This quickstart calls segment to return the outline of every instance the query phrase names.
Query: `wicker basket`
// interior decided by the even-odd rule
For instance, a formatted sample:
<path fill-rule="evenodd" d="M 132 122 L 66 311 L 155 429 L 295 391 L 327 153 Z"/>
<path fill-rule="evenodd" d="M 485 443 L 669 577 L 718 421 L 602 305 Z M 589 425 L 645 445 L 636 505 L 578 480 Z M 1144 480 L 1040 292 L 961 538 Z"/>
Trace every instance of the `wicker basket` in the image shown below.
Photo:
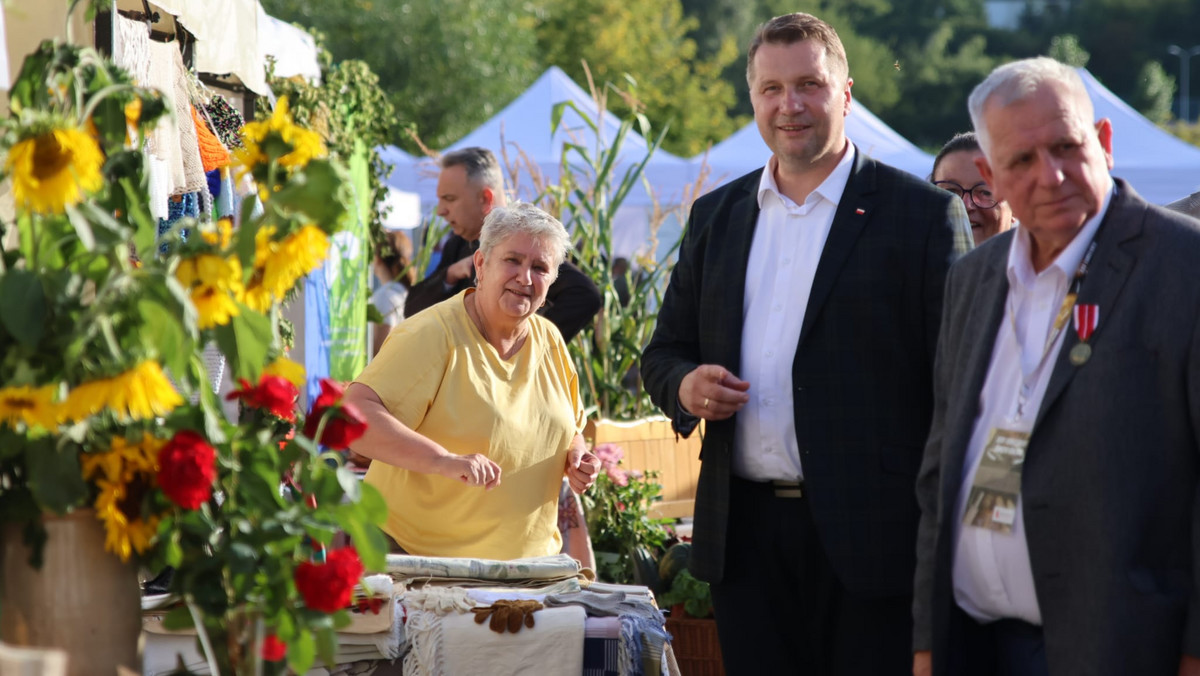
<path fill-rule="evenodd" d="M 715 619 L 698 619 L 674 614 L 666 620 L 666 628 L 673 638 L 672 648 L 679 665 L 682 676 L 724 676 L 724 672 Z"/>

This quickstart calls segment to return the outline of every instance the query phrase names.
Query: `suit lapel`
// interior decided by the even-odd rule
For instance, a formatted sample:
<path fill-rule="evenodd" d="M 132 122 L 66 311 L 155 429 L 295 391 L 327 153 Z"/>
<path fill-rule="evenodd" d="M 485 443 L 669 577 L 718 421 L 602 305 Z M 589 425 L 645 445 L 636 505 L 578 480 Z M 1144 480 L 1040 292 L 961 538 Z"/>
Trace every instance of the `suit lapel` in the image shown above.
<path fill-rule="evenodd" d="M 1009 287 L 1006 270 L 1012 234 L 1001 235 L 1009 245 L 993 245 L 988 252 L 989 257 L 977 288 L 969 296 L 955 302 L 970 304 L 966 322 L 961 325 L 962 335 L 956 339 L 958 344 L 967 346 L 967 357 L 950 365 L 955 368 L 963 368 L 968 375 L 958 390 L 946 394 L 951 400 L 951 411 L 945 419 L 956 423 L 946 431 L 945 449 L 964 449 L 968 446 L 979 411 L 980 398 L 991 362 L 997 334 L 1004 317 Z M 951 452 L 943 457 L 944 467 L 942 474 L 947 478 L 943 485 L 948 492 L 946 504 L 956 504 L 957 493 L 960 489 L 965 453 Z M 958 308 L 946 308 L 947 312 Z"/>
<path fill-rule="evenodd" d="M 1111 320 L 1111 313 L 1136 261 L 1136 257 L 1126 248 L 1126 244 L 1141 236 L 1146 207 L 1127 185 L 1118 179 L 1118 189 L 1097 235 L 1099 241 L 1091 268 L 1081 286 L 1077 304 L 1095 304 L 1099 309 L 1099 321 L 1088 343 L 1093 345 L 1102 338 L 1107 320 Z M 1070 362 L 1070 351 L 1080 341 L 1072 320 L 1068 320 L 1064 339 L 1034 425 L 1035 431 L 1048 410 L 1062 393 L 1079 368 Z"/>
<path fill-rule="evenodd" d="M 738 311 L 729 313 L 729 322 L 722 334 L 727 336 L 726 349 L 722 362 L 735 373 L 740 372 L 740 362 L 742 331 L 742 321 L 744 317 L 746 276 L 749 257 L 760 210 L 757 199 L 757 191 L 761 178 L 761 171 L 746 177 L 740 187 L 741 193 L 730 207 L 728 224 L 730 228 L 727 238 L 719 244 L 728 247 L 726 260 L 730 266 L 723 277 L 731 283 L 726 288 L 729 300 Z"/>
<path fill-rule="evenodd" d="M 875 204 L 866 196 L 875 191 L 875 164 L 856 149 L 855 162 L 834 216 L 830 231 L 821 254 L 811 289 L 798 344 L 802 345 L 810 331 L 864 228 Z"/>

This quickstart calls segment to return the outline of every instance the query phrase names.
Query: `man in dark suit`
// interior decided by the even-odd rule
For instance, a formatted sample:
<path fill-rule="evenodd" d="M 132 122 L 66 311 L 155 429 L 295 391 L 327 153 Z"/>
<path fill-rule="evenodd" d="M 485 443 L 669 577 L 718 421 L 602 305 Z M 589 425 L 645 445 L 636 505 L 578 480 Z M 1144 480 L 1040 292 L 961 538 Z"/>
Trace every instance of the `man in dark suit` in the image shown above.
<path fill-rule="evenodd" d="M 485 217 L 494 207 L 506 205 L 502 172 L 496 157 L 486 148 L 471 147 L 442 155 L 438 186 L 438 215 L 447 221 L 453 233 L 445 244 L 438 264 L 428 277 L 412 287 L 408 294 L 405 306 L 406 317 L 451 297 L 473 285 L 475 275 L 472 260 Z M 557 277 L 548 290 L 546 303 L 538 312 L 558 327 L 565 341 L 569 341 L 592 321 L 602 304 L 600 292 L 592 280 L 570 261 L 564 260 Z"/>
<path fill-rule="evenodd" d="M 1200 673 L 1200 543 L 1200 275 L 1200 229 L 1196 221 L 1144 202 L 1128 184 L 1110 177 L 1113 128 L 1107 119 L 1097 121 L 1082 81 L 1073 69 L 1045 57 L 1009 63 L 993 72 L 972 94 L 968 105 L 985 154 L 977 163 L 996 198 L 1007 199 L 1020 226 L 983 244 L 950 270 L 935 376 L 935 414 L 918 483 L 921 518 L 915 593 L 914 673 L 1016 676 L 1182 675 Z"/>
<path fill-rule="evenodd" d="M 775 17 L 759 29 L 748 53 L 748 82 L 759 131 L 774 153 L 766 168 L 732 181 L 696 201 L 642 368 L 647 391 L 686 437 L 702 417 L 707 423 L 697 495 L 691 573 L 712 584 L 718 631 L 728 674 L 897 674 L 909 671 L 910 598 L 917 516 L 913 487 L 932 410 L 932 368 L 945 271 L 971 244 L 963 202 L 919 179 L 866 157 L 843 134 L 852 83 L 843 47 L 831 26 L 808 14 Z"/>

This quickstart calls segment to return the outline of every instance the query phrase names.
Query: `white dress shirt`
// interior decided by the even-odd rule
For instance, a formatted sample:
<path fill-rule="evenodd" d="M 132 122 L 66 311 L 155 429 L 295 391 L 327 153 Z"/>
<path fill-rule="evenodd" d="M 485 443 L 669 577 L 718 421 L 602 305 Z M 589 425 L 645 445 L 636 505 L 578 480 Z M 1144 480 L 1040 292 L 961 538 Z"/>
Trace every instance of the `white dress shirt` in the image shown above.
<path fill-rule="evenodd" d="M 778 161 L 773 156 L 763 171 L 757 197 L 760 210 L 746 270 L 740 376 L 750 383 L 749 401 L 738 413 L 733 469 L 737 476 L 752 480 L 798 480 L 803 477 L 795 431 L 792 386 L 792 366 L 814 277 L 839 202 L 847 184 L 856 150 L 849 142 L 846 151 L 829 176 L 799 206 L 779 191 L 774 176 Z"/>
<path fill-rule="evenodd" d="M 1069 317 L 1061 332 L 1053 336 L 1053 325 L 1071 283 L 1111 201 L 1111 188 L 1100 210 L 1047 268 L 1036 274 L 1032 268 L 1030 236 L 1024 227 L 1018 227 L 1010 249 L 1007 267 L 1009 285 L 1004 316 L 996 335 L 990 366 L 980 397 L 980 411 L 967 449 L 955 519 L 956 540 L 952 571 L 955 600 L 963 610 L 981 623 L 1011 617 L 1040 626 L 1041 614 L 1035 591 L 1023 518 L 1023 500 L 1019 495 L 1011 534 L 962 524 L 970 490 L 991 430 L 998 427 L 1029 431 L 1040 407 L 1066 333 L 1075 330 Z"/>

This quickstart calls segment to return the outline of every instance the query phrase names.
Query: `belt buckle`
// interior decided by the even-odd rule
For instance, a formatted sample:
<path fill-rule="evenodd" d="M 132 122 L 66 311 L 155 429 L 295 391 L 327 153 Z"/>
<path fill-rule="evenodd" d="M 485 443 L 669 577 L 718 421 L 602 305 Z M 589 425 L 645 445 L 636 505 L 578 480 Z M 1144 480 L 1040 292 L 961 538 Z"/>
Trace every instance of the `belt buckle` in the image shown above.
<path fill-rule="evenodd" d="M 804 493 L 803 482 L 778 480 L 772 480 L 772 484 L 775 496 L 781 498 L 804 498 Z"/>

